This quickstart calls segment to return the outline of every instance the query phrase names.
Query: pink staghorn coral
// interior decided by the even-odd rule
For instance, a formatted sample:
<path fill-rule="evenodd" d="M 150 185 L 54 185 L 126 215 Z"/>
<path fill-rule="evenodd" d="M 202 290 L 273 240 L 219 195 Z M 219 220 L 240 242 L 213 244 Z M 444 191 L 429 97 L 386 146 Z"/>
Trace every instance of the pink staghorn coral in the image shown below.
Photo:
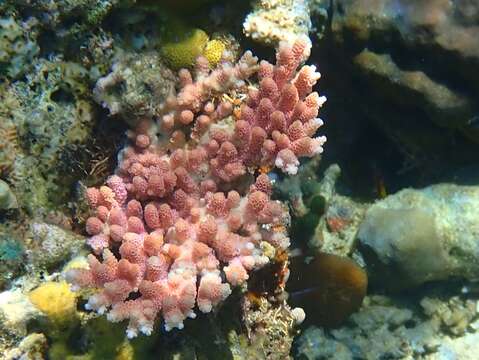
<path fill-rule="evenodd" d="M 300 156 L 311 156 L 322 151 L 324 137 L 311 138 L 322 123 L 316 118 L 319 108 L 325 100 L 311 89 L 320 76 L 312 66 L 304 66 L 297 72 L 297 68 L 310 50 L 306 42 L 299 40 L 292 45 L 281 44 L 275 66 L 263 61 L 259 63 L 248 51 L 235 66 L 225 62 L 210 73 L 203 59 L 199 59 L 196 79 L 186 70 L 180 71 L 181 88 L 176 98 L 167 101 L 168 112 L 156 123 L 144 120 L 130 133 L 131 145 L 122 151 L 117 174 L 110 177 L 104 187 L 88 189 L 86 196 L 95 214 L 87 220 L 88 242 L 94 253 L 88 257 L 89 269 L 74 269 L 67 273 L 68 280 L 77 288 L 96 288 L 97 292 L 88 299 L 87 308 L 102 313 L 108 311 L 107 318 L 115 322 L 129 319 L 128 336 L 133 338 L 139 332 L 151 334 L 156 318 L 162 315 L 166 329 L 182 328 L 184 319 L 195 317 L 195 306 L 206 314 L 230 295 L 232 286 L 244 284 L 252 270 L 262 267 L 275 256 L 275 251 L 290 246 L 286 230 L 288 213 L 281 203 L 271 200 L 272 185 L 267 175 L 253 176 L 258 167 L 277 167 L 290 174 L 295 174 Z M 257 71 L 259 80 L 258 88 L 246 83 Z M 239 116 L 235 110 L 238 98 L 242 103 Z"/>

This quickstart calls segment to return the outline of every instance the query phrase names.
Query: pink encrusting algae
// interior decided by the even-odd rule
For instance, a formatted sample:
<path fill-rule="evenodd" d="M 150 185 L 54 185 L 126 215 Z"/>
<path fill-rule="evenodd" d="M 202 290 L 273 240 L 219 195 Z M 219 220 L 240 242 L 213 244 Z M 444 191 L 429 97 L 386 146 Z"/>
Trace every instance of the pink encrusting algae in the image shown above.
<path fill-rule="evenodd" d="M 194 77 L 188 70 L 181 70 L 179 76 L 181 88 L 176 96 L 168 99 L 165 114 L 157 121 L 143 120 L 130 134 L 131 144 L 121 152 L 117 173 L 109 178 L 104 186 L 88 189 L 86 195 L 94 214 L 87 220 L 88 244 L 95 253 L 88 256 L 89 269 L 72 269 L 66 275 L 73 288 L 93 288 L 97 291 L 88 299 L 87 308 L 107 315 L 110 322 L 129 320 L 127 335 L 132 338 L 140 332 L 151 335 L 155 322 L 161 315 L 166 329 L 183 328 L 185 318 L 195 318 L 195 308 L 206 314 L 230 295 L 232 287 L 246 283 L 250 272 L 263 266 L 274 257 L 275 251 L 286 249 L 290 243 L 285 228 L 289 218 L 287 210 L 280 202 L 271 200 L 272 184 L 267 174 L 258 174 L 255 170 L 278 168 L 289 174 L 295 174 L 299 164 L 298 157 L 310 157 L 321 152 L 325 137 L 312 138 L 323 122 L 317 118 L 318 111 L 325 99 L 311 89 L 320 77 L 313 66 L 298 67 L 309 55 L 309 42 L 297 40 L 293 45 L 282 43 L 277 53 L 277 65 L 261 62 L 248 51 L 236 64 L 222 63 L 212 72 L 204 58 L 199 57 Z M 252 77 L 257 77 L 259 86 L 251 86 Z"/>

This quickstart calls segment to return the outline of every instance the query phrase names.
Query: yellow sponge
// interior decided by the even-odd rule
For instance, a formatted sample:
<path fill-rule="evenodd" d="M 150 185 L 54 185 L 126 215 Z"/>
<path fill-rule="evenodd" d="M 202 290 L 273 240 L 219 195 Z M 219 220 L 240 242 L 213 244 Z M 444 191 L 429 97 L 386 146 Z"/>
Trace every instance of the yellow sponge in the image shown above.
<path fill-rule="evenodd" d="M 177 42 L 170 42 L 163 45 L 162 50 L 164 56 L 171 68 L 176 69 L 184 68 L 193 66 L 197 57 L 203 54 L 203 52 L 208 42 L 208 36 L 202 29 L 195 29 L 190 32 L 182 39 Z"/>
<path fill-rule="evenodd" d="M 70 290 L 69 285 L 65 282 L 46 282 L 41 285 L 29 293 L 29 298 L 32 303 L 52 321 L 61 323 L 70 321 L 75 316 L 77 299 L 74 293 Z"/>
<path fill-rule="evenodd" d="M 207 42 L 203 55 L 204 55 L 208 60 L 211 66 L 211 67 L 215 67 L 221 59 L 222 55 L 226 48 L 226 46 L 224 42 L 218 39 L 215 39 Z"/>
<path fill-rule="evenodd" d="M 133 347 L 130 342 L 129 342 L 125 340 L 119 348 L 115 358 L 115 360 L 134 360 L 135 358 L 135 352 Z"/>

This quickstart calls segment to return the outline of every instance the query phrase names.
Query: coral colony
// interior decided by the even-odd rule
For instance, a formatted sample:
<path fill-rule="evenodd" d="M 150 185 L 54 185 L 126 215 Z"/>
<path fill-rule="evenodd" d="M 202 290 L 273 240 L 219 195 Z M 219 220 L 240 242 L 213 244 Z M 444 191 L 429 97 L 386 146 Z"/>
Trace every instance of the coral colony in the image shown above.
<path fill-rule="evenodd" d="M 72 269 L 66 276 L 74 288 L 97 288 L 85 307 L 105 314 L 110 321 L 117 322 L 128 319 L 127 337 L 135 337 L 138 333 L 151 334 L 155 321 L 161 313 L 166 330 L 183 327 L 184 319 L 195 317 L 195 305 L 202 313 L 207 313 L 229 296 L 232 287 L 244 284 L 252 270 L 260 268 L 273 259 L 277 250 L 286 249 L 289 245 L 286 229 L 289 213 L 280 202 L 271 200 L 272 184 L 266 173 L 275 167 L 288 174 L 296 174 L 300 157 L 310 157 L 321 152 L 326 137 L 312 137 L 323 122 L 316 116 L 325 99 L 311 90 L 320 76 L 313 65 L 298 67 L 309 55 L 309 42 L 299 39 L 291 45 L 282 42 L 276 56 L 276 65 L 256 59 L 248 50 L 235 65 L 225 61 L 211 71 L 206 58 L 198 58 L 194 74 L 184 69 L 179 72 L 180 89 L 176 97 L 168 98 L 165 114 L 158 121 L 142 120 L 130 134 L 131 144 L 121 152 L 118 170 L 101 188 L 89 188 L 86 194 L 94 215 L 87 220 L 88 244 L 95 253 L 88 256 L 89 269 Z M 259 86 L 250 84 L 256 74 Z"/>

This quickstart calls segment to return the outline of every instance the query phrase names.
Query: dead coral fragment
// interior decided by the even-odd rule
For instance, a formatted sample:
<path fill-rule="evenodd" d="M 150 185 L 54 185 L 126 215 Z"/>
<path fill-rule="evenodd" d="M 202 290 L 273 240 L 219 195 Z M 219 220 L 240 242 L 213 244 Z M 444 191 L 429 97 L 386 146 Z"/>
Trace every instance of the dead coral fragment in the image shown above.
<path fill-rule="evenodd" d="M 301 316 L 305 313 L 299 308 L 291 309 L 285 302 L 271 303 L 265 297 L 253 298 L 247 297 L 244 302 L 243 307 L 244 314 L 243 318 L 251 348 L 259 349 L 256 355 L 258 359 L 270 359 L 274 360 L 289 359 L 289 355 L 293 339 L 296 333 L 295 326 L 299 324 L 304 317 Z"/>
<path fill-rule="evenodd" d="M 292 42 L 299 37 L 307 35 L 312 26 L 310 16 L 308 0 L 256 0 L 253 5 L 253 10 L 246 18 L 243 24 L 243 28 L 245 35 L 255 40 L 265 44 L 277 44 L 281 41 L 285 41 Z"/>

